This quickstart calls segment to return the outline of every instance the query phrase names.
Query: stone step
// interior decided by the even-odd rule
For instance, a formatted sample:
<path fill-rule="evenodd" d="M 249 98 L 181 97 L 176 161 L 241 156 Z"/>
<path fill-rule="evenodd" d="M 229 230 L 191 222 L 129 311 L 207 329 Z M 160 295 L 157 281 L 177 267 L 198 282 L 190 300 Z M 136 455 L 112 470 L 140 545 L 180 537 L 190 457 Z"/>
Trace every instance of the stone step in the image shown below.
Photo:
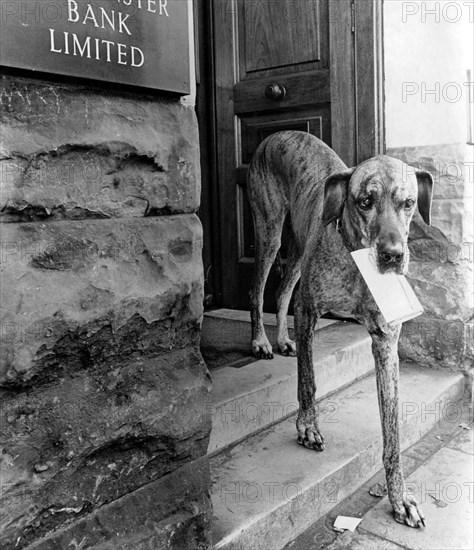
<path fill-rule="evenodd" d="M 251 334 L 250 313 L 246 311 L 222 308 L 205 312 L 204 316 L 201 339 L 201 345 L 204 347 L 214 347 L 218 345 L 220 349 L 240 349 L 249 352 L 251 339 Z M 264 313 L 263 317 L 267 336 L 272 343 L 276 343 L 276 317 L 274 314 Z M 329 319 L 320 319 L 317 326 L 317 330 L 339 323 L 341 321 Z M 294 320 L 293 316 L 288 316 L 288 326 L 290 337 L 294 338 Z"/>
<path fill-rule="evenodd" d="M 229 366 L 211 371 L 213 387 L 210 409 L 213 423 L 208 452 L 210 454 L 274 423 L 297 411 L 297 373 L 296 358 L 282 356 L 276 353 L 273 360 L 258 360 L 237 368 Z M 320 398 L 372 372 L 374 368 L 370 338 L 365 328 L 357 323 L 324 321 L 322 328 L 316 331 L 314 347 L 314 361 L 316 381 Z M 250 339 L 244 339 L 248 348 Z M 217 334 L 216 341 L 222 342 Z M 229 332 L 229 341 L 233 338 Z M 234 340 L 240 340 L 238 334 Z"/>
<path fill-rule="evenodd" d="M 305 449 L 296 443 L 295 415 L 210 458 L 213 482 L 214 549 L 237 550 L 249 549 L 256 550 L 280 549 L 359 487 L 381 468 L 382 442 L 375 379 L 371 376 L 355 383 L 320 402 L 320 425 L 326 441 L 326 451 L 319 453 Z M 411 367 L 401 367 L 400 400 L 402 449 L 406 449 L 424 435 L 442 418 L 456 420 L 455 410 L 465 386 L 462 374 Z"/>

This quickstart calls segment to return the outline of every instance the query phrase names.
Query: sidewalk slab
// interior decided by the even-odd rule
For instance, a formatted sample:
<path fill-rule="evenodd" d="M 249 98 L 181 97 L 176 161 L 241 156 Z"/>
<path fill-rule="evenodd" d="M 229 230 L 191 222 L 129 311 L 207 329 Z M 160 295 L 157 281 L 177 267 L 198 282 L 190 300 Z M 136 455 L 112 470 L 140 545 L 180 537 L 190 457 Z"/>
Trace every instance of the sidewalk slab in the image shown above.
<path fill-rule="evenodd" d="M 411 550 L 472 550 L 474 546 L 474 460 L 472 454 L 472 429 L 461 434 L 445 448 L 440 450 L 430 459 L 407 478 L 407 488 L 418 500 L 426 517 L 426 529 L 411 529 L 394 522 L 390 503 L 386 497 L 365 516 L 359 527 L 360 532 L 369 532 Z"/>
<path fill-rule="evenodd" d="M 329 546 L 325 547 L 325 550 L 406 550 L 406 549 L 392 542 L 382 539 L 375 535 L 368 533 L 361 533 L 347 531 L 339 537 L 334 543 Z M 316 545 L 314 549 L 320 550 Z M 308 548 L 307 550 L 314 550 Z"/>
<path fill-rule="evenodd" d="M 447 447 L 454 450 L 458 450 L 468 454 L 474 456 L 474 430 L 471 425 L 471 429 L 464 429 L 459 436 L 452 441 Z M 474 458 L 473 463 L 474 465 Z"/>

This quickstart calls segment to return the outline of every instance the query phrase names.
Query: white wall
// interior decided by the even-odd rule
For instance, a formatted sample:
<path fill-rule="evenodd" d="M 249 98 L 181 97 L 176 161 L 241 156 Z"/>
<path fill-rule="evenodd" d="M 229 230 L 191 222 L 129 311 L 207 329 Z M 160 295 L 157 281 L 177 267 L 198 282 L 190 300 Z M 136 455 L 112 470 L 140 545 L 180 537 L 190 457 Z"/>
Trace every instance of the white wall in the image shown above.
<path fill-rule="evenodd" d="M 438 144 L 465 143 L 467 139 L 467 98 L 469 94 L 466 71 L 470 67 L 474 78 L 473 56 L 474 0 L 455 0 L 427 1 L 385 0 L 384 5 L 386 124 L 386 147 L 417 146 Z"/>

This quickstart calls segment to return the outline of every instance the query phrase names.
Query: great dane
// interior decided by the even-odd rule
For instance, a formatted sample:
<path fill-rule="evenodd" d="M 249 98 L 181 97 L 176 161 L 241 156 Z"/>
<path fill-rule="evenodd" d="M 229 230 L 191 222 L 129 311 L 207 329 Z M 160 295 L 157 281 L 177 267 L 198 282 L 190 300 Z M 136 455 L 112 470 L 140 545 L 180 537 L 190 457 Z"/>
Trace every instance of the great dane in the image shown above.
<path fill-rule="evenodd" d="M 353 168 L 348 168 L 331 148 L 310 134 L 296 131 L 286 131 L 272 134 L 259 145 L 249 168 L 248 190 L 255 228 L 256 255 L 255 276 L 251 293 L 252 353 L 261 358 L 273 359 L 272 347 L 263 327 L 263 296 L 266 280 L 281 243 L 281 234 L 286 216 L 290 213 L 292 230 L 289 236 L 289 249 L 285 274 L 277 292 L 277 344 L 283 355 L 297 355 L 299 412 L 297 418 L 298 443 L 318 452 L 324 450 L 324 439 L 318 424 L 315 399 L 316 389 L 313 367 L 313 335 L 318 318 L 328 312 L 339 316 L 355 318 L 366 326 L 371 337 L 383 434 L 383 462 L 386 474 L 388 495 L 397 521 L 416 528 L 425 525 L 423 514 L 416 500 L 407 495 L 401 466 L 398 397 L 399 364 L 397 347 L 401 324 L 388 326 L 376 305 L 350 254 L 357 249 L 370 248 L 375 257 L 379 272 L 393 271 L 400 274 L 406 272 L 408 261 L 407 241 L 410 222 L 417 206 L 425 223 L 429 224 L 433 181 L 429 173 L 413 169 L 402 162 L 383 155 L 370 159 Z M 301 277 L 295 303 L 296 344 L 289 338 L 286 317 L 293 289 Z"/>

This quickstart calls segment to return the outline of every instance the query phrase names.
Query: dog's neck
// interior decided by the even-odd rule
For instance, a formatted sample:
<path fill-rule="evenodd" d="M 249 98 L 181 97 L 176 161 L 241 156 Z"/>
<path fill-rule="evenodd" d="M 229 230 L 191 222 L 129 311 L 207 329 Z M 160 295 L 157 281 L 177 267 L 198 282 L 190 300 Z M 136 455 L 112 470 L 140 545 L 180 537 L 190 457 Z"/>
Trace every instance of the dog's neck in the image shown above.
<path fill-rule="evenodd" d="M 339 234 L 346 249 L 350 252 L 357 250 L 363 247 L 356 235 L 350 222 L 345 217 L 343 211 L 343 215 L 335 221 L 335 228 L 337 233 Z"/>

